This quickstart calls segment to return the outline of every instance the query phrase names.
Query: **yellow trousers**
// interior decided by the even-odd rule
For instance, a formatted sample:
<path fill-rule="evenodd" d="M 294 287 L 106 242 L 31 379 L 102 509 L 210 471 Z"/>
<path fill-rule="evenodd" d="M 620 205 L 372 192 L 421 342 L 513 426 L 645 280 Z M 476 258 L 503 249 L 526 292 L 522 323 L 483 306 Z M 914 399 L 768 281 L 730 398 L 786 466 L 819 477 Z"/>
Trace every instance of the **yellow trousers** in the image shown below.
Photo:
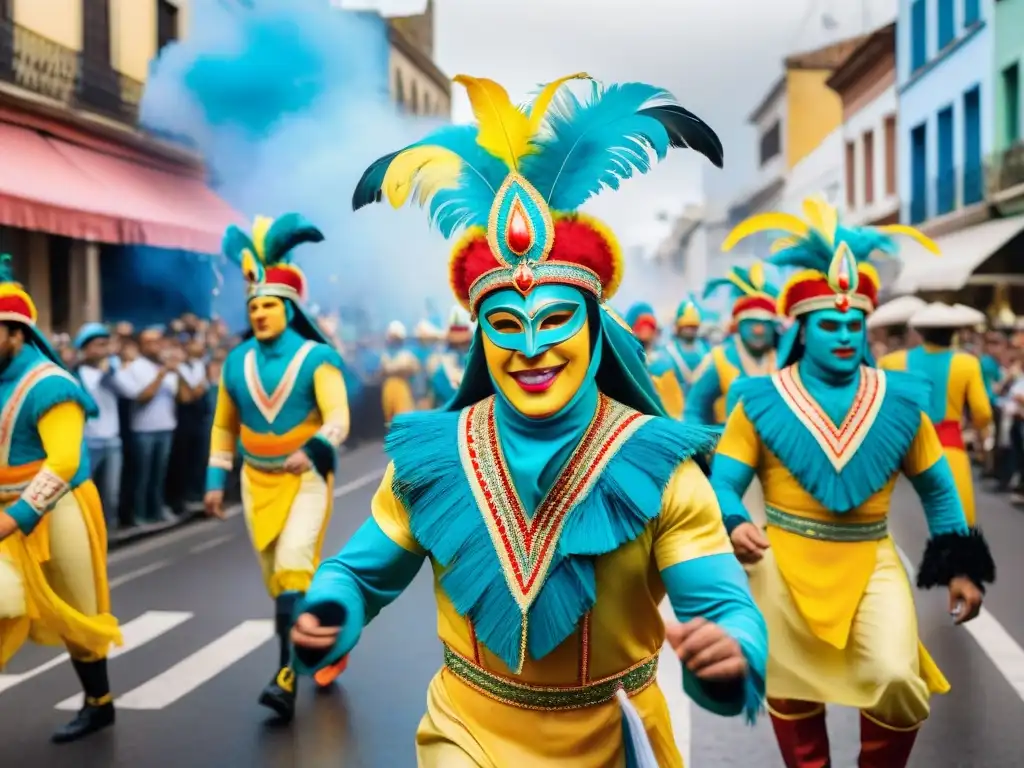
<path fill-rule="evenodd" d="M 768 698 L 843 705 L 860 709 L 872 717 L 894 728 L 913 728 L 929 717 L 931 693 L 948 693 L 949 685 L 919 641 L 915 609 L 910 584 L 891 539 L 879 542 L 877 564 L 855 616 L 846 647 L 839 649 L 813 635 L 800 613 L 777 566 L 771 548 L 766 553 L 764 559 L 749 571 L 751 591 L 765 618 L 769 634 L 769 656 L 766 685 Z"/>
<path fill-rule="evenodd" d="M 293 591 L 306 592 L 320 560 L 323 539 L 328 526 L 333 501 L 332 482 L 324 480 L 316 471 L 309 471 L 298 477 L 281 475 L 282 485 L 298 484 L 291 495 L 287 495 L 288 489 L 280 489 L 270 504 L 260 503 L 267 500 L 258 497 L 274 493 L 274 489 L 257 483 L 256 478 L 263 476 L 242 472 L 242 500 L 246 523 L 255 547 L 266 587 L 272 598 L 284 592 Z M 273 525 L 280 529 L 267 533 L 262 529 L 266 522 L 259 518 L 274 514 L 275 501 L 286 503 L 288 507 L 280 522 Z"/>
<path fill-rule="evenodd" d="M 6 664 L 26 640 L 48 645 L 65 645 L 71 657 L 84 661 L 94 661 L 106 656 L 112 643 L 121 644 L 121 638 L 116 619 L 110 613 L 110 600 L 106 569 L 106 530 L 98 493 L 90 481 L 60 499 L 29 537 L 17 532 L 0 544 L 0 665 Z"/>

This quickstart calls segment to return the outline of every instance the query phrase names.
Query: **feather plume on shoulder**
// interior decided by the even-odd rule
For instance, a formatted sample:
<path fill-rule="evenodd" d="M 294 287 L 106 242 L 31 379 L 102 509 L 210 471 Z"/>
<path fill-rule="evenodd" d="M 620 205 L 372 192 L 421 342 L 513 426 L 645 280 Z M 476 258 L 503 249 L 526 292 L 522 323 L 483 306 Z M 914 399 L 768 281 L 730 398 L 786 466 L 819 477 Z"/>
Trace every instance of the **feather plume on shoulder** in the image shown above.
<path fill-rule="evenodd" d="M 537 189 L 553 210 L 572 211 L 606 187 L 616 189 L 623 180 L 652 168 L 652 154 L 661 161 L 670 147 L 690 147 L 703 154 L 719 168 L 723 162 L 722 145 L 714 131 L 697 117 L 676 103 L 667 91 L 639 82 L 604 87 L 592 82 L 588 99 L 584 102 L 568 89 L 561 89 L 554 98 L 538 134 L 533 140 L 533 151 L 522 158 L 520 171 Z"/>

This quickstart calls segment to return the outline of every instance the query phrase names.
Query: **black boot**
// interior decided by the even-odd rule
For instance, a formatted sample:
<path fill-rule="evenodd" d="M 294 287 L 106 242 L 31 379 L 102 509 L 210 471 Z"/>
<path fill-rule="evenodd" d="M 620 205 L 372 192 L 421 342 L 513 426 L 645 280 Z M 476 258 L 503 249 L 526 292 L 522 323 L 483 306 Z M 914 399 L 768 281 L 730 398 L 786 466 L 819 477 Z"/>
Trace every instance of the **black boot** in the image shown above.
<path fill-rule="evenodd" d="M 287 592 L 276 598 L 275 622 L 279 643 L 279 669 L 272 680 L 263 690 L 259 699 L 260 704 L 272 710 L 282 721 L 290 721 L 294 716 L 296 696 L 296 677 L 291 667 L 291 652 L 290 633 L 294 619 L 295 609 L 301 594 L 296 592 Z"/>
<path fill-rule="evenodd" d="M 73 720 L 60 728 L 53 734 L 51 740 L 55 743 L 66 743 L 78 740 L 114 724 L 115 720 L 115 711 L 108 681 L 106 658 L 97 661 L 85 662 L 72 659 L 72 664 L 81 682 L 85 696 L 84 705 Z"/>

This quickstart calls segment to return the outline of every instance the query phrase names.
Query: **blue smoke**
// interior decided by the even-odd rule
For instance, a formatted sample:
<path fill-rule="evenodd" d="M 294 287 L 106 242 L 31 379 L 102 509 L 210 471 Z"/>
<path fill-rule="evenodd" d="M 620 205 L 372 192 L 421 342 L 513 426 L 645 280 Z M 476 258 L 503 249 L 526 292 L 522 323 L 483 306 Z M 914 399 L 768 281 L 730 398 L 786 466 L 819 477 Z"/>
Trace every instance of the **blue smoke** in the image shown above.
<path fill-rule="evenodd" d="M 402 115 L 390 101 L 387 26 L 377 14 L 340 11 L 324 0 L 192 0 L 189 29 L 183 41 L 167 46 L 152 67 L 140 116 L 147 129 L 195 147 L 205 159 L 215 190 L 247 217 L 299 211 L 325 231 L 326 243 L 301 247 L 295 259 L 308 276 L 311 303 L 379 329 L 393 318 L 412 324 L 421 318 L 427 299 L 451 304 L 446 275 L 447 248 L 439 235 L 430 232 L 425 213 L 416 210 L 396 212 L 382 206 L 352 214 L 351 193 L 361 173 L 376 158 L 419 139 L 437 124 L 431 120 Z M 227 274 L 237 268 L 221 262 L 223 291 L 213 299 L 214 310 L 234 324 L 244 323 L 244 298 Z"/>

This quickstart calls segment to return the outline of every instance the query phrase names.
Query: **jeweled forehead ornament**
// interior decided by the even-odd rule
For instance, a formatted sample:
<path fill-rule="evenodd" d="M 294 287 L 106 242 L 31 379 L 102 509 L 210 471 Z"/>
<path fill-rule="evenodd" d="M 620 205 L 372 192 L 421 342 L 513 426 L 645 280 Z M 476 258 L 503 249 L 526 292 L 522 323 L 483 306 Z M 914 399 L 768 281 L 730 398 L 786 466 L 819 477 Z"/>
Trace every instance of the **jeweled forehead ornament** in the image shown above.
<path fill-rule="evenodd" d="M 827 275 L 828 284 L 835 294 L 833 301 L 836 309 L 844 313 L 850 309 L 853 297 L 857 294 L 857 290 L 859 286 L 859 276 L 856 261 L 846 242 L 841 242 L 837 248 Z"/>

